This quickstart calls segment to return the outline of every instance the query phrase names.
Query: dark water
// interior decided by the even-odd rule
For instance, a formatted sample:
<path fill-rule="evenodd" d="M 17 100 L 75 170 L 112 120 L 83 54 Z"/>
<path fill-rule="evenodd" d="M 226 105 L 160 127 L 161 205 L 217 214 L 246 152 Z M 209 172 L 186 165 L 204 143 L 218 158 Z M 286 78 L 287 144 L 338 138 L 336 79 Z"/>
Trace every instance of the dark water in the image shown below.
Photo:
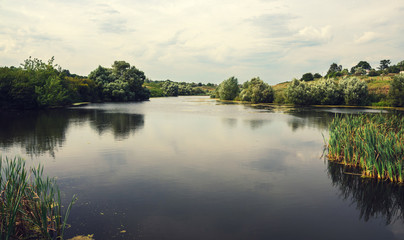
<path fill-rule="evenodd" d="M 0 150 L 3 155 L 22 155 L 29 165 L 44 164 L 47 174 L 56 177 L 66 200 L 76 193 L 79 199 L 73 208 L 69 220 L 72 226 L 66 231 L 69 237 L 79 234 L 94 234 L 95 239 L 404 239 L 403 209 L 404 205 L 404 188 L 372 181 L 345 174 L 342 165 L 328 164 L 322 157 L 324 142 L 322 134 L 327 138 L 327 126 L 337 112 L 373 112 L 368 110 L 312 109 L 299 109 L 276 107 L 256 107 L 234 104 L 222 104 L 205 97 L 154 98 L 150 102 L 121 104 L 93 104 L 82 108 L 36 112 L 0 113 Z"/>

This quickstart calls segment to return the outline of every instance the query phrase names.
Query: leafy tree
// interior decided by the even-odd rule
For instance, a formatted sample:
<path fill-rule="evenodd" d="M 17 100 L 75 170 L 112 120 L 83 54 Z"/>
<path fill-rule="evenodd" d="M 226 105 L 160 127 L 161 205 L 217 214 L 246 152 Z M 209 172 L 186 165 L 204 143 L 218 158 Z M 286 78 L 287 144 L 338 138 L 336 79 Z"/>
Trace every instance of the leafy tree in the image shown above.
<path fill-rule="evenodd" d="M 304 74 L 303 74 L 301 79 L 299 80 L 304 81 L 310 81 L 314 80 L 314 77 L 312 73 L 306 73 Z"/>
<path fill-rule="evenodd" d="M 383 71 L 384 70 L 388 68 L 391 62 L 392 61 L 388 60 L 384 59 L 386 60 L 381 60 L 380 63 L 379 69 Z"/>
<path fill-rule="evenodd" d="M 252 79 L 248 81 L 243 84 L 243 89 L 240 94 L 240 98 L 242 101 L 246 101 L 254 103 L 269 103 L 273 102 L 274 98 L 274 91 L 271 86 L 270 86 L 266 83 L 265 83 L 258 77 Z"/>
<path fill-rule="evenodd" d="M 146 78 L 143 72 L 139 70 L 135 67 L 124 61 L 115 61 L 112 66 L 112 68 L 105 68 L 100 66 L 89 74 L 89 79 L 94 81 L 101 89 L 101 94 L 100 98 L 105 101 L 136 101 L 147 100 L 150 94 L 149 90 L 142 86 Z"/>
<path fill-rule="evenodd" d="M 332 77 L 336 75 L 337 73 L 342 71 L 342 65 L 338 65 L 337 63 L 332 63 L 330 66 L 329 70 L 327 72 L 326 76 L 328 77 Z"/>
<path fill-rule="evenodd" d="M 388 96 L 393 106 L 404 106 L 404 74 L 399 74 L 394 77 L 393 80 L 390 85 Z"/>
<path fill-rule="evenodd" d="M 310 85 L 304 82 L 302 82 L 296 79 L 293 79 L 286 90 L 286 97 L 288 102 L 293 104 L 300 105 L 308 105 L 312 104 L 312 93 Z"/>
<path fill-rule="evenodd" d="M 375 70 L 373 69 L 369 71 L 368 75 L 371 76 L 379 76 L 379 73 Z"/>
<path fill-rule="evenodd" d="M 328 105 L 336 105 L 343 104 L 344 100 L 343 96 L 343 92 L 340 86 L 332 79 L 323 79 L 312 86 L 312 96 L 313 100 L 312 100 L 315 104 Z"/>
<path fill-rule="evenodd" d="M 404 60 L 402 61 L 401 61 L 398 63 L 397 64 L 398 68 L 399 66 L 400 71 L 404 71 Z"/>
<path fill-rule="evenodd" d="M 237 78 L 233 77 L 228 78 L 230 79 L 225 80 L 218 86 L 217 91 L 218 97 L 222 100 L 234 100 L 238 95 L 240 90 L 239 89 L 238 82 Z"/>
<path fill-rule="evenodd" d="M 316 79 L 321 78 L 322 78 L 321 74 L 317 73 L 315 73 L 313 77 Z"/>
<path fill-rule="evenodd" d="M 169 80 L 168 80 L 164 82 L 162 86 L 163 91 L 166 96 L 178 96 L 179 91 L 179 87 L 178 84 L 173 82 Z"/>
<path fill-rule="evenodd" d="M 62 84 L 61 80 L 58 76 L 54 76 L 45 80 L 45 84 L 41 86 L 36 86 L 35 88 L 35 92 L 37 95 L 37 103 L 39 107 L 60 106 L 68 104 L 70 101 L 67 90 L 62 86 Z"/>
<path fill-rule="evenodd" d="M 400 71 L 400 70 L 399 66 L 395 65 L 388 67 L 387 71 L 390 73 L 399 73 Z"/>
<path fill-rule="evenodd" d="M 346 78 L 340 81 L 340 86 L 342 87 L 344 96 L 345 104 L 348 105 L 365 105 L 368 101 L 369 94 L 368 91 L 368 87 L 366 82 L 362 81 L 355 77 L 351 77 L 353 78 Z"/>
<path fill-rule="evenodd" d="M 352 74 L 357 73 L 357 69 L 360 68 L 364 70 L 370 70 L 372 69 L 370 64 L 368 62 L 364 61 L 360 61 L 358 64 L 351 68 L 351 72 Z"/>

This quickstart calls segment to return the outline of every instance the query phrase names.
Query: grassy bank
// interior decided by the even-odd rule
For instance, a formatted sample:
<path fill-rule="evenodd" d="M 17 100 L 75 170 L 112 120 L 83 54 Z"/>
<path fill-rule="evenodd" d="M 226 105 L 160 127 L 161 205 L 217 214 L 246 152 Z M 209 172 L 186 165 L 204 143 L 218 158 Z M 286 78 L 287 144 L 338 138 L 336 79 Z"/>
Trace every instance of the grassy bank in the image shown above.
<path fill-rule="evenodd" d="M 328 143 L 328 147 L 329 151 L 328 156 L 329 160 L 337 162 L 360 169 L 363 177 L 369 177 L 386 180 L 398 183 L 404 183 L 403 163 L 404 159 L 404 117 L 400 115 L 385 115 L 379 114 L 377 115 L 353 115 L 337 116 L 330 125 L 330 137 Z"/>
<path fill-rule="evenodd" d="M 66 221 L 75 198 L 74 196 L 63 215 L 60 191 L 54 178 L 43 177 L 43 167 L 31 168 L 28 172 L 25 166 L 25 161 L 20 158 L 9 159 L 0 157 L 0 239 L 8 240 L 9 239 L 63 239 L 64 232 L 66 228 Z"/>

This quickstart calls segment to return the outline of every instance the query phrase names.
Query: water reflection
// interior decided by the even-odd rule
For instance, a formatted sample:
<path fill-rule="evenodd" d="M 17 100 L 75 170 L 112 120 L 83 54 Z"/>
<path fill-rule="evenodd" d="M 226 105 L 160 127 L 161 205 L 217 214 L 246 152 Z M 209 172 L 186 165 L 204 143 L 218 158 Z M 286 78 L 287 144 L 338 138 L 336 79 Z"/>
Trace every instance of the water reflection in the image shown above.
<path fill-rule="evenodd" d="M 55 111 L 37 111 L 0 113 L 0 123 L 2 127 L 0 129 L 0 145 L 5 148 L 10 147 L 16 144 L 24 148 L 27 154 L 33 156 L 38 156 L 46 152 L 47 152 L 54 157 L 57 147 L 62 145 L 65 140 L 65 135 L 69 122 L 69 113 L 65 111 L 53 110 Z"/>
<path fill-rule="evenodd" d="M 99 135 L 103 135 L 106 132 L 112 132 L 116 140 L 120 140 L 128 138 L 131 132 L 133 132 L 143 127 L 144 123 L 144 116 L 140 114 L 115 113 L 110 113 L 101 111 L 93 110 L 89 115 L 89 119 L 91 123 L 91 127 L 96 130 Z"/>
<path fill-rule="evenodd" d="M 301 109 L 291 109 L 286 112 L 296 118 L 292 118 L 288 121 L 288 125 L 293 129 L 291 130 L 295 131 L 300 128 L 311 127 L 311 128 L 315 128 L 323 130 L 327 130 L 329 125 L 332 121 L 336 113 L 332 113 L 324 111 L 320 109 L 307 108 L 303 108 Z"/>
<path fill-rule="evenodd" d="M 346 173 L 346 167 L 343 165 L 330 162 L 328 164 L 328 174 L 332 181 L 333 186 L 339 189 L 340 194 L 342 198 L 355 204 L 360 213 L 360 219 L 367 221 L 373 218 L 383 217 L 387 225 L 395 221 L 400 220 L 404 222 L 404 187 L 398 185 L 385 182 L 368 179 L 364 179 L 358 176 Z"/>
<path fill-rule="evenodd" d="M 92 129 L 94 129 L 100 136 L 107 132 L 111 132 L 116 140 L 126 139 L 130 134 L 143 127 L 144 123 L 144 115 L 140 114 L 116 113 L 110 113 L 100 110 L 72 110 L 63 109 L 59 110 L 39 111 L 14 112 L 0 113 L 0 123 L 2 127 L 0 129 L 0 147 L 7 149 L 13 146 L 19 146 L 25 150 L 26 154 L 32 157 L 37 157 L 47 153 L 54 158 L 59 147 L 63 146 L 66 139 L 66 133 L 71 125 L 81 125 L 89 122 Z"/>

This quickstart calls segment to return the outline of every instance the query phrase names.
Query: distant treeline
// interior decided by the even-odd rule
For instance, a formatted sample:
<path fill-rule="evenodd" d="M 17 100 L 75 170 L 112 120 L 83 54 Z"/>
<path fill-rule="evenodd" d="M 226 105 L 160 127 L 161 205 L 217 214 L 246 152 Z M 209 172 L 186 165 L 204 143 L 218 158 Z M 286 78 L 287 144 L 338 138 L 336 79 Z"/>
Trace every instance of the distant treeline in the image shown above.
<path fill-rule="evenodd" d="M 391 65 L 391 60 L 385 59 L 380 61 L 380 63 L 377 69 L 372 68 L 370 64 L 366 61 L 361 61 L 350 69 L 344 68 L 336 63 L 332 63 L 329 68 L 324 78 L 333 78 L 352 75 L 357 76 L 377 76 L 389 74 L 395 74 L 399 73 L 404 70 L 404 60 L 400 62 L 395 65 Z M 313 74 L 310 72 L 303 74 L 300 80 L 307 81 L 311 81 L 315 79 L 319 79 L 323 77 L 321 74 L 317 73 Z"/>
<path fill-rule="evenodd" d="M 400 73 L 404 68 L 404 61 L 399 62 L 397 65 L 389 66 L 390 60 L 382 60 L 378 71 L 371 69 L 370 65 L 366 62 L 362 61 L 352 68 L 350 73 L 347 69 L 343 70 L 342 66 L 332 63 L 327 73 L 326 78 L 317 73 L 313 75 L 310 73 L 304 74 L 300 80 L 294 79 L 290 82 L 277 85 L 277 90 L 265 83 L 259 78 L 254 78 L 242 84 L 238 84 L 237 78 L 233 77 L 223 81 L 210 96 L 223 100 L 236 100 L 254 103 L 286 103 L 298 105 L 365 105 L 388 106 L 404 106 L 404 74 Z M 366 75 L 372 78 L 372 71 L 376 71 L 376 75 L 381 74 L 389 75 L 392 80 L 383 82 L 383 84 L 387 84 L 388 93 L 369 93 L 368 83 L 362 80 Z"/>
<path fill-rule="evenodd" d="M 210 95 L 213 90 L 214 90 L 216 86 L 214 84 L 210 83 L 205 84 L 199 83 L 175 82 L 170 80 L 160 81 L 154 81 L 146 79 L 144 86 L 150 91 L 152 97 L 164 97 L 177 96 L 200 95 Z"/>
<path fill-rule="evenodd" d="M 100 66 L 90 73 L 88 77 L 84 77 L 72 74 L 68 70 L 64 70 L 59 66 L 54 63 L 54 58 L 52 58 L 46 63 L 38 59 L 29 57 L 20 67 L 0 67 L 0 109 L 8 109 L 12 108 L 23 109 L 31 109 L 64 106 L 69 105 L 74 102 L 85 102 L 89 101 L 93 102 L 116 101 L 136 101 L 147 100 L 150 95 L 149 90 L 142 86 L 146 78 L 143 72 L 123 61 L 115 61 L 110 69 Z"/>

